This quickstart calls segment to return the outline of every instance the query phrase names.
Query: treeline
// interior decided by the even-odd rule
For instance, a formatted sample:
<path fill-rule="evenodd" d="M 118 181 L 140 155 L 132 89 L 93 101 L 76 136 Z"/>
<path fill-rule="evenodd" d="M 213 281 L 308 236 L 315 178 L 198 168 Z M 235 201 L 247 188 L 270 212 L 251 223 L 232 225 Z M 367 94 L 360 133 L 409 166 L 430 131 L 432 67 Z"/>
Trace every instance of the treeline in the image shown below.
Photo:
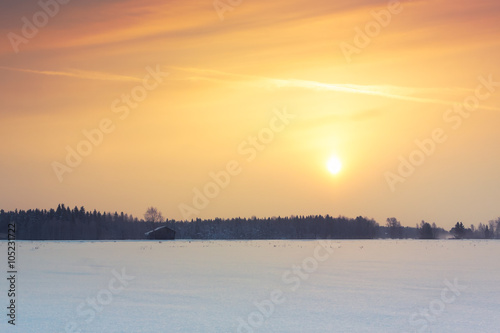
<path fill-rule="evenodd" d="M 353 219 L 340 216 L 335 218 L 330 216 L 302 216 L 280 217 L 260 219 L 256 218 L 210 219 L 206 220 L 198 219 L 190 221 L 160 220 L 161 213 L 151 207 L 145 215 L 148 220 L 140 220 L 124 213 L 102 213 L 95 210 L 90 212 L 83 207 L 70 208 L 61 203 L 56 209 L 44 210 L 19 210 L 7 212 L 0 210 L 0 237 L 5 239 L 9 223 L 16 223 L 16 238 L 27 240 L 96 240 L 145 239 L 145 233 L 158 227 L 165 225 L 176 231 L 176 239 L 331 239 L 368 239 L 381 237 L 378 223 L 372 219 L 361 217 Z"/>
<path fill-rule="evenodd" d="M 435 223 L 430 224 L 430 223 L 423 221 L 418 225 L 414 228 L 407 227 L 403 227 L 400 222 L 396 218 L 392 217 L 391 218 L 387 218 L 386 222 L 385 233 L 383 238 L 402 239 L 408 238 L 417 239 L 436 239 L 449 238 L 450 233 L 442 228 L 437 227 Z"/>
<path fill-rule="evenodd" d="M 462 222 L 457 222 L 455 226 L 448 231 L 444 230 L 443 228 L 437 227 L 435 223 L 430 224 L 430 223 L 423 221 L 414 228 L 403 227 L 399 221 L 393 217 L 386 220 L 385 235 L 389 238 L 408 238 L 431 239 L 447 238 L 462 239 L 500 239 L 500 217 L 495 220 L 490 220 L 487 224 L 479 223 L 477 229 L 474 224 L 471 224 L 470 229 L 465 227 Z"/>
<path fill-rule="evenodd" d="M 190 222 L 184 221 L 170 221 L 165 224 L 176 232 L 176 238 L 185 239 L 370 239 L 379 237 L 379 224 L 373 220 L 363 217 L 352 219 L 344 217 L 333 217 L 327 216 L 303 216 L 277 217 L 261 219 L 255 218 L 211 219 L 207 220 L 197 219 Z"/>
<path fill-rule="evenodd" d="M 455 226 L 449 231 L 455 238 L 460 239 L 500 239 L 500 217 L 495 220 L 491 220 L 488 224 L 484 224 L 480 223 L 477 228 L 473 224 L 468 228 L 465 227 L 462 222 L 457 222 Z"/>
<path fill-rule="evenodd" d="M 7 212 L 0 210 L 0 239 L 7 237 L 8 224 L 16 223 L 16 238 L 26 240 L 98 240 L 145 239 L 145 233 L 160 226 L 167 226 L 175 231 L 177 239 L 363 239 L 386 238 L 414 239 L 457 238 L 500 238 L 500 218 L 486 225 L 480 224 L 476 229 L 473 224 L 468 229 L 460 221 L 449 232 L 432 224 L 423 221 L 415 227 L 403 227 L 396 218 L 388 218 L 385 226 L 380 226 L 375 220 L 360 216 L 355 218 L 324 216 L 298 216 L 265 218 L 199 219 L 187 221 L 164 220 L 160 212 L 155 207 L 150 207 L 144 216 L 146 219 L 139 219 L 125 213 L 102 213 L 95 210 L 87 212 L 84 207 L 70 209 L 61 203 L 56 209 L 44 210 L 19 210 Z"/>
<path fill-rule="evenodd" d="M 127 214 L 121 213 L 102 213 L 95 210 L 91 212 L 86 211 L 84 207 L 70 209 L 61 203 L 56 209 L 44 210 L 19 210 L 7 212 L 0 210 L 0 232 L 1 238 L 6 238 L 8 224 L 15 223 L 16 227 L 16 238 L 22 240 L 107 240 L 130 239 L 144 239 L 144 233 L 161 225 L 160 223 L 145 222 Z"/>

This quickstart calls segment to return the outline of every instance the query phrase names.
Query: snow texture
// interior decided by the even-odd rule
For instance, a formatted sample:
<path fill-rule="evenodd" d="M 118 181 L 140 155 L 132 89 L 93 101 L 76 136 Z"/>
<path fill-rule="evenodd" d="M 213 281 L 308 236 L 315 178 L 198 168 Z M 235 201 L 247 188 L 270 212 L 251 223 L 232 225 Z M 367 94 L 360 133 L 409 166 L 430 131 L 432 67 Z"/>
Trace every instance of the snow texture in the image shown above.
<path fill-rule="evenodd" d="M 443 240 L 437 241 L 404 240 L 286 241 L 275 240 L 257 241 L 175 241 L 59 242 L 17 241 L 17 314 L 15 327 L 8 324 L 6 314 L 8 281 L 4 277 L 0 282 L 2 313 L 0 332 L 245 332 L 322 332 L 500 332 L 500 241 Z M 0 253 L 7 254 L 7 242 L 1 241 Z"/>

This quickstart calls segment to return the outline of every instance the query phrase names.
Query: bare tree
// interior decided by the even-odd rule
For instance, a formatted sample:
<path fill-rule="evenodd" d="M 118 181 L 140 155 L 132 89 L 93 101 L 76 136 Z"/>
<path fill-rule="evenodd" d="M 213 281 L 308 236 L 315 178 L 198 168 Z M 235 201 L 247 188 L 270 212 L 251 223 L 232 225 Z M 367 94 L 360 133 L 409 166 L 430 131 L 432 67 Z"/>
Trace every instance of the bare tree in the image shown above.
<path fill-rule="evenodd" d="M 497 238 L 499 233 L 498 227 L 500 224 L 500 218 L 496 219 L 498 220 L 493 220 L 489 221 L 489 225 L 490 237 L 488 238 Z"/>
<path fill-rule="evenodd" d="M 162 222 L 165 220 L 164 219 L 161 212 L 155 207 L 149 207 L 144 215 L 144 217 L 145 221 L 150 222 Z"/>
<path fill-rule="evenodd" d="M 394 217 L 390 217 L 392 218 L 387 218 L 386 222 L 386 226 L 388 229 L 390 239 L 391 238 L 403 238 L 403 228 L 400 222 Z"/>
<path fill-rule="evenodd" d="M 419 238 L 422 239 L 435 239 L 435 235 L 434 232 L 435 228 L 428 223 L 422 220 L 419 229 L 418 227 L 419 234 Z M 432 224 L 435 226 L 435 223 Z"/>

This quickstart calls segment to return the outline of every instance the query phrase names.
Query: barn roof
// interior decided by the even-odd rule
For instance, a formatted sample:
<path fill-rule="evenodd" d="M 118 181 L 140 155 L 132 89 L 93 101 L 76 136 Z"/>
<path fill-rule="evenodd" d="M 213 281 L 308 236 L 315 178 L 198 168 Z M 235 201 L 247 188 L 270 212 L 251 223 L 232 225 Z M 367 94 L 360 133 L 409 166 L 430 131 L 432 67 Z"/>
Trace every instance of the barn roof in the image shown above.
<path fill-rule="evenodd" d="M 153 230 L 146 232 L 145 235 L 147 236 L 152 233 L 164 228 L 167 228 L 167 226 L 161 226 Z"/>

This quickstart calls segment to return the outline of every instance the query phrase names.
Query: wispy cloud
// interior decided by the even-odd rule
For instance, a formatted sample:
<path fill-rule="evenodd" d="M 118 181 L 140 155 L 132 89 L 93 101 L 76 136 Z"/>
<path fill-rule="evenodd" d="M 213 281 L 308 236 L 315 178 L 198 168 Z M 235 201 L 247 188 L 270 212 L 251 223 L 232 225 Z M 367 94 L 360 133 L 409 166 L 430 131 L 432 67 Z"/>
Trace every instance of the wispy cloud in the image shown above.
<path fill-rule="evenodd" d="M 20 72 L 42 75 L 53 76 L 60 76 L 77 78 L 82 79 L 112 81 L 141 82 L 142 80 L 139 78 L 133 77 L 93 71 L 77 70 L 76 69 L 68 71 L 59 71 L 41 70 L 18 68 L 0 66 L 0 69 L 4 70 Z"/>
<path fill-rule="evenodd" d="M 172 69 L 183 71 L 196 74 L 195 76 L 189 76 L 185 79 L 192 80 L 203 80 L 217 82 L 242 82 L 249 81 L 267 87 L 273 86 L 276 88 L 298 88 L 314 90 L 366 95 L 377 96 L 392 99 L 419 103 L 436 104 L 449 106 L 458 102 L 455 100 L 447 100 L 421 96 L 424 95 L 449 94 L 472 93 L 472 89 L 456 87 L 431 87 L 427 88 L 415 87 L 405 87 L 390 85 L 367 85 L 336 83 L 326 83 L 308 80 L 294 79 L 281 79 L 247 75 L 234 74 L 215 70 L 194 68 L 176 67 L 172 67 Z M 500 108 L 485 106 L 483 105 L 478 108 L 487 110 L 500 111 Z"/>

